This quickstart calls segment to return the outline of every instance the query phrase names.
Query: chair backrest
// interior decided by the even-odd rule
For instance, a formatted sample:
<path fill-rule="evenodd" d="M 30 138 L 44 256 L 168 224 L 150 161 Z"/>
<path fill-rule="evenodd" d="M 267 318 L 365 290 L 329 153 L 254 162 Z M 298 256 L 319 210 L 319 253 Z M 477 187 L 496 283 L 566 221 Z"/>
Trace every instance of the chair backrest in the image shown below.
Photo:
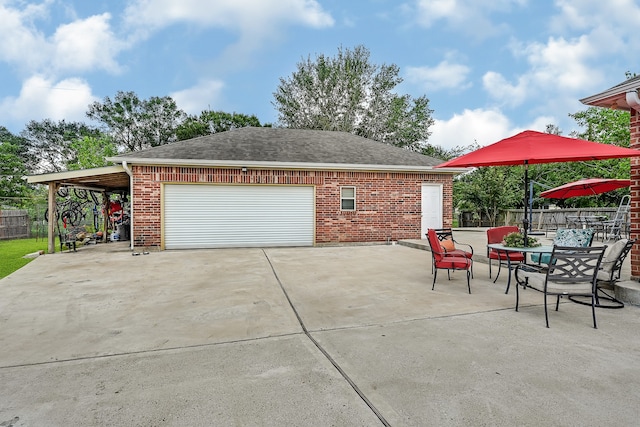
<path fill-rule="evenodd" d="M 596 278 L 606 247 L 607 246 L 591 247 L 565 247 L 555 246 L 551 255 L 551 261 L 547 275 L 547 282 L 564 285 L 591 283 L 595 289 Z"/>
<path fill-rule="evenodd" d="M 451 228 L 445 228 L 441 229 L 434 229 L 436 235 L 439 241 L 449 240 L 453 240 L 453 233 Z"/>
<path fill-rule="evenodd" d="M 590 228 L 584 229 L 558 229 L 555 237 L 553 241 L 554 245 L 566 247 L 586 247 L 591 245 L 594 237 L 594 230 Z"/>
<path fill-rule="evenodd" d="M 440 241 L 438 237 L 435 229 L 428 229 L 427 236 L 433 258 L 437 262 L 441 261 L 444 257 L 444 253 L 441 246 Z"/>
<path fill-rule="evenodd" d="M 609 246 L 601 263 L 601 270 L 602 270 L 609 274 L 617 272 L 619 277 L 623 263 L 631 249 L 636 242 L 635 238 L 631 240 L 627 239 L 622 239 Z"/>
<path fill-rule="evenodd" d="M 489 228 L 487 231 L 487 240 L 488 244 L 501 243 L 504 239 L 505 236 L 511 233 L 515 232 L 519 232 L 519 227 L 515 226 L 501 226 L 499 227 Z"/>

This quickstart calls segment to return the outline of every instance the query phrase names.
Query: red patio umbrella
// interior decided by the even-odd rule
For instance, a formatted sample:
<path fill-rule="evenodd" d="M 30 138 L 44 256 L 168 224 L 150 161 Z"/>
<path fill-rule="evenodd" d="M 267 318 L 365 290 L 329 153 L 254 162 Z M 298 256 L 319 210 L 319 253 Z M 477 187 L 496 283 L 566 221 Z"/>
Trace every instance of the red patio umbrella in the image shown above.
<path fill-rule="evenodd" d="M 528 130 L 520 133 L 441 164 L 435 167 L 441 168 L 496 166 L 510 166 L 523 165 L 525 169 L 525 176 L 524 221 L 523 219 L 525 243 L 527 238 L 528 220 L 527 216 L 528 168 L 529 164 L 599 160 L 640 156 L 640 151 L 607 144 L 598 143 L 551 134 Z"/>
<path fill-rule="evenodd" d="M 583 179 L 541 192 L 539 196 L 546 198 L 565 199 L 573 197 L 590 196 L 599 194 L 630 186 L 630 179 L 615 179 L 593 178 Z"/>

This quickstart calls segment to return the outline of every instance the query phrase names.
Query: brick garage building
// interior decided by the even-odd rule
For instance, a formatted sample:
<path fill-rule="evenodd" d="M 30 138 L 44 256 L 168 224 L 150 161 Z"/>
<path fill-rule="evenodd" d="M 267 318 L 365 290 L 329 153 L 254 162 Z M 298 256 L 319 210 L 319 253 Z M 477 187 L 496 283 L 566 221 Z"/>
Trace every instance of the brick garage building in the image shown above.
<path fill-rule="evenodd" d="M 636 76 L 600 93 L 580 100 L 586 105 L 630 111 L 630 149 L 640 149 L 640 76 Z M 630 229 L 630 237 L 634 239 L 640 238 L 640 157 L 633 157 L 631 161 L 631 169 L 630 174 L 631 184 L 630 188 L 631 198 Z M 640 245 L 635 244 L 631 252 L 631 278 L 640 281 Z"/>
<path fill-rule="evenodd" d="M 156 246 L 165 249 L 267 246 L 301 246 L 361 242 L 385 242 L 390 240 L 422 238 L 428 227 L 452 226 L 452 172 L 433 169 L 441 160 L 356 136 L 349 133 L 271 128 L 241 128 L 117 156 L 110 159 L 123 167 L 131 176 L 132 237 L 134 246 Z"/>

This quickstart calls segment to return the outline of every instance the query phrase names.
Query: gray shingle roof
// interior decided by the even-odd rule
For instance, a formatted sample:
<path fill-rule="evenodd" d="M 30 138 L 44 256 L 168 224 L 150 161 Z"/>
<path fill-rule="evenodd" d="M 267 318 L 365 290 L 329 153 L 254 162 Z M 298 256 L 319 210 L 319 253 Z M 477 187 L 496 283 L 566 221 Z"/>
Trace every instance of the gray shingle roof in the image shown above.
<path fill-rule="evenodd" d="M 425 167 L 438 165 L 443 161 L 431 157 L 343 132 L 289 129 L 283 128 L 246 127 L 120 155 L 112 158 L 115 162 L 142 160 L 150 164 L 154 159 L 161 163 L 170 159 L 174 164 L 176 160 L 192 161 L 212 161 L 294 163 L 372 165 L 383 165 Z"/>

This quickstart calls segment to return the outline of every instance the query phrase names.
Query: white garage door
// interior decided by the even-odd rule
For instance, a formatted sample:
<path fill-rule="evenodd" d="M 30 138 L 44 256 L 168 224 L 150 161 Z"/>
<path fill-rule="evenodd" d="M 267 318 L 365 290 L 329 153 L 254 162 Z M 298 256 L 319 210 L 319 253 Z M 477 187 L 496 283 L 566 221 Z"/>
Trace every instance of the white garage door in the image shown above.
<path fill-rule="evenodd" d="M 164 240 L 166 249 L 240 247 L 297 246 L 312 246 L 314 238 L 314 188 L 309 186 L 250 186 L 194 185 L 164 185 Z"/>

